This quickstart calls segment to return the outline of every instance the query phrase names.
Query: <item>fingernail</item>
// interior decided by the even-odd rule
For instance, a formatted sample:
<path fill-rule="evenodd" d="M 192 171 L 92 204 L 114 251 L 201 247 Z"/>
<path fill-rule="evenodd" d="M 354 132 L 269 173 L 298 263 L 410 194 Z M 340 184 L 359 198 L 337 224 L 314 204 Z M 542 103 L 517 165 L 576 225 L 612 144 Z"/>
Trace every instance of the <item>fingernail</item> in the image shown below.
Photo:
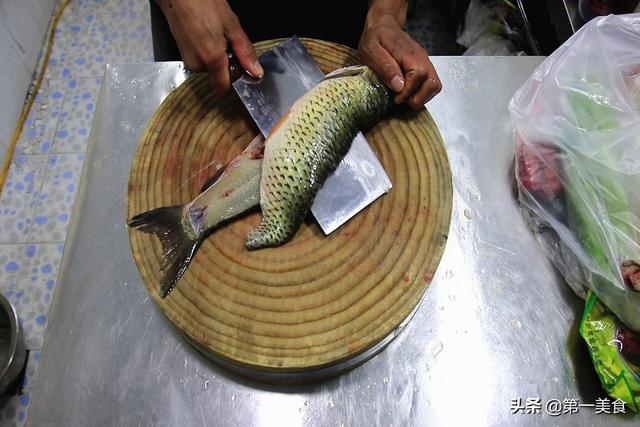
<path fill-rule="evenodd" d="M 395 92 L 401 92 L 404 87 L 405 83 L 403 78 L 399 76 L 395 75 L 392 79 L 390 83 L 391 89 Z"/>
<path fill-rule="evenodd" d="M 255 72 L 255 76 L 258 77 L 262 77 L 264 73 L 264 71 L 259 61 L 256 61 L 253 65 L 254 70 Z"/>

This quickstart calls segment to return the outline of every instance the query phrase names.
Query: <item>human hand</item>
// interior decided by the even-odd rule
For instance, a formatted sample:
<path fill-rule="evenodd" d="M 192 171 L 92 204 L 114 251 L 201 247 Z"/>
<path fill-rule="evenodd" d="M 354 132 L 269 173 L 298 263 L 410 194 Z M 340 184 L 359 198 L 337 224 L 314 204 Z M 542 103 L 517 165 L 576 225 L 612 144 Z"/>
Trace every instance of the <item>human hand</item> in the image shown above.
<path fill-rule="evenodd" d="M 441 91 L 442 87 L 440 80 L 424 48 L 402 29 L 405 20 L 394 13 L 381 12 L 370 9 L 367 18 L 365 28 L 360 40 L 358 48 L 362 62 L 371 67 L 396 94 L 394 100 L 397 104 L 405 102 L 412 108 L 417 110 L 423 108 L 424 104 Z"/>
<path fill-rule="evenodd" d="M 214 92 L 218 94 L 224 94 L 230 89 L 231 81 L 229 66 L 229 54 L 233 53 L 244 70 L 255 77 L 259 77 L 263 74 L 263 70 L 258 61 L 253 45 L 242 28 L 238 19 L 225 0 L 156 0 L 166 17 L 179 49 L 185 65 L 191 70 L 197 72 L 209 72 Z"/>

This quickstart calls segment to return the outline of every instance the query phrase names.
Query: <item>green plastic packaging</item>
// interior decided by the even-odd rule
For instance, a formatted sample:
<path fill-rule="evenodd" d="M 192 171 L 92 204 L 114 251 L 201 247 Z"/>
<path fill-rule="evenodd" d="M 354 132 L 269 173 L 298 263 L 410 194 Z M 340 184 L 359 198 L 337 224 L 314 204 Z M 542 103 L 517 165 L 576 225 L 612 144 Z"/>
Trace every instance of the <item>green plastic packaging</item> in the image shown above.
<path fill-rule="evenodd" d="M 618 319 L 601 303 L 593 292 L 589 292 L 580 327 L 580 333 L 587 343 L 594 365 L 603 387 L 611 397 L 622 400 L 626 403 L 627 407 L 637 413 L 640 412 L 640 367 L 637 360 L 632 361 L 625 353 L 625 343 L 621 339 L 621 333 L 628 333 Z"/>

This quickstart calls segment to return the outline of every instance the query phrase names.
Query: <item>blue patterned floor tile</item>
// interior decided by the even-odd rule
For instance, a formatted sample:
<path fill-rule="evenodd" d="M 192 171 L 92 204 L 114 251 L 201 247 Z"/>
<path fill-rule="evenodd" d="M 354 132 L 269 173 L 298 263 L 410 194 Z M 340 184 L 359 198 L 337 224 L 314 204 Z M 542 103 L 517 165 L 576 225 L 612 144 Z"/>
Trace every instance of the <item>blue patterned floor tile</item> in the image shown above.
<path fill-rule="evenodd" d="M 97 13 L 109 13 L 115 15 L 125 12 L 144 10 L 144 9 L 148 10 L 148 1 L 144 0 L 73 0 L 69 6 L 73 6 L 73 13 L 77 16 L 85 17 L 93 15 Z"/>
<path fill-rule="evenodd" d="M 54 31 L 53 46 L 49 58 L 48 66 L 45 74 L 45 78 L 51 78 L 66 79 L 72 77 L 68 65 L 74 58 L 68 59 L 67 52 L 70 46 L 77 46 L 82 36 L 83 28 L 75 23 L 76 19 L 73 12 L 75 1 L 72 1 L 65 9 Z"/>
<path fill-rule="evenodd" d="M 44 79 L 32 106 L 27 119 L 21 133 L 16 150 L 16 154 L 45 154 L 50 152 L 52 143 L 62 106 L 67 85 L 67 80 L 59 79 L 48 80 Z"/>
<path fill-rule="evenodd" d="M 60 265 L 63 249 L 63 244 L 25 244 L 23 258 L 26 259 L 25 266 L 22 270 L 18 281 L 15 295 L 12 301 L 18 313 L 25 335 L 27 349 L 32 350 L 41 349 L 49 313 L 50 306 Z"/>
<path fill-rule="evenodd" d="M 82 13 L 82 7 L 65 11 L 56 36 L 55 48 L 50 60 L 51 76 L 59 78 L 74 77 L 103 77 L 104 65 L 108 63 L 153 62 L 153 50 L 150 26 L 150 16 L 147 2 L 131 2 L 139 5 L 139 7 L 129 7 L 127 2 L 109 2 L 98 9 L 96 13 Z M 118 7 L 118 3 L 126 5 Z"/>
<path fill-rule="evenodd" d="M 34 205 L 34 201 L 42 185 L 47 159 L 47 155 L 19 155 L 14 158 L 10 168 L 8 177 L 0 197 L 0 243 L 16 243 L 28 241 L 29 232 Z"/>
<path fill-rule="evenodd" d="M 13 304 L 19 296 L 17 293 L 18 284 L 21 273 L 28 270 L 28 260 L 24 254 L 26 245 L 18 244 L 0 244 L 0 292 Z"/>
<path fill-rule="evenodd" d="M 14 427 L 12 426 L 20 427 L 26 425 L 26 420 L 31 398 L 31 392 L 29 391 L 19 396 L 13 396 L 8 399 L 0 409 L 0 425 L 3 427 Z"/>
<path fill-rule="evenodd" d="M 59 26 L 54 32 L 54 39 L 53 46 L 50 53 L 44 78 L 49 80 L 58 79 L 66 79 L 70 78 L 70 72 L 64 65 L 66 62 L 66 46 L 69 42 L 65 41 L 63 37 L 63 31 Z"/>
<path fill-rule="evenodd" d="M 92 78 L 80 79 L 72 78 L 67 81 L 67 91 L 61 113 L 53 145 L 52 152 L 57 153 L 82 153 L 86 152 L 88 137 L 89 139 L 89 132 L 95 111 L 95 106 L 100 88 L 101 80 L 96 78 Z"/>
<path fill-rule="evenodd" d="M 76 154 L 53 154 L 48 158 L 47 168 L 41 192 L 37 195 L 33 215 L 33 220 L 30 233 L 31 241 L 41 243 L 52 243 L 64 242 L 66 238 L 66 233 L 84 161 L 84 153 Z"/>
<path fill-rule="evenodd" d="M 25 391 L 30 391 L 34 389 L 36 384 L 37 376 L 41 358 L 41 351 L 34 351 L 29 352 L 24 380 L 23 379 L 22 389 Z"/>

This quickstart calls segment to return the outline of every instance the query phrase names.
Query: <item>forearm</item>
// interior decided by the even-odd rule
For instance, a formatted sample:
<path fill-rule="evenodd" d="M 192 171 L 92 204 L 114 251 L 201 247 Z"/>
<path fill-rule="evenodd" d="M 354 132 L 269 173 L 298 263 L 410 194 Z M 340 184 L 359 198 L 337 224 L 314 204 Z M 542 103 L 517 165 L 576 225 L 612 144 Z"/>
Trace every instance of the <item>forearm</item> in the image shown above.
<path fill-rule="evenodd" d="M 402 29 L 406 22 L 407 13 L 409 4 L 409 0 L 369 0 L 369 7 L 367 17 L 367 25 L 374 25 L 379 21 L 385 19 L 393 19 Z"/>

